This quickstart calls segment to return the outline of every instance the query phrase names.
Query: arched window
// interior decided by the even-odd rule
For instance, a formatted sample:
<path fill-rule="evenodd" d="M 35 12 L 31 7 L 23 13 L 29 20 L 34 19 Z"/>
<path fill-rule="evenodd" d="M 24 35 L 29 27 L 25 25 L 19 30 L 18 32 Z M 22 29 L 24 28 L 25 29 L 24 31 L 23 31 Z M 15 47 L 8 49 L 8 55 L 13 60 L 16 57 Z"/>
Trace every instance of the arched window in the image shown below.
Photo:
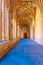
<path fill-rule="evenodd" d="M 5 39 L 9 39 L 9 17 L 8 13 L 9 13 L 7 6 L 5 6 Z"/>

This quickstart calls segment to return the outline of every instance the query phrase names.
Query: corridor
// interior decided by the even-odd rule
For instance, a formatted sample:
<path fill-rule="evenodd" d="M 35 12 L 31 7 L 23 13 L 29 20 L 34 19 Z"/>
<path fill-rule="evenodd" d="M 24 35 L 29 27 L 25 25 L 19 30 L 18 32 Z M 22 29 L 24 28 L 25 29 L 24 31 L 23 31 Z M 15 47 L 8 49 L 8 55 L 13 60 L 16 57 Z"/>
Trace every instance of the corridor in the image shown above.
<path fill-rule="evenodd" d="M 0 0 L 0 65 L 43 65 L 43 0 Z"/>
<path fill-rule="evenodd" d="M 34 41 L 30 39 L 23 39 L 10 51 L 1 59 L 0 60 L 0 65 L 43 65 L 43 46 L 40 45 Z"/>

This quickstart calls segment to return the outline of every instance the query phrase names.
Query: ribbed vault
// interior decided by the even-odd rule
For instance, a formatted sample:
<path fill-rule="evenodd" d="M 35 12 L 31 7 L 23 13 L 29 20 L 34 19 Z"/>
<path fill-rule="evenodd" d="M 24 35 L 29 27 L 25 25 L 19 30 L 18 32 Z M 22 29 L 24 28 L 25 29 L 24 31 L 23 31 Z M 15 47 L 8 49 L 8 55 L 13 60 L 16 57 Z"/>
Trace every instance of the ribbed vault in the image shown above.
<path fill-rule="evenodd" d="M 34 26 L 35 25 L 36 17 L 37 8 L 39 8 L 41 12 L 42 15 L 43 11 L 43 0 L 5 0 L 6 3 L 8 7 L 11 14 L 11 18 L 14 19 L 15 19 L 17 26 L 16 25 L 16 29 L 18 25 L 18 29 L 21 28 L 21 29 L 26 28 L 24 29 L 28 28 L 29 30 L 31 25 L 32 27 L 32 21 Z M 11 22 L 12 24 L 12 19 Z"/>

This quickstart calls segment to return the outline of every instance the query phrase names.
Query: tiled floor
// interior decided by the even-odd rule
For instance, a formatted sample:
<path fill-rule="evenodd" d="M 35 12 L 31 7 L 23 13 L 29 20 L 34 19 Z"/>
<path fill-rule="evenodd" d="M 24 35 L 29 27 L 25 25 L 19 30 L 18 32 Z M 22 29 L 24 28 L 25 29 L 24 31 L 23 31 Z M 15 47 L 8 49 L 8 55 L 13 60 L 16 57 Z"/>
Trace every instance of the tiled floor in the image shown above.
<path fill-rule="evenodd" d="M 43 46 L 40 45 L 30 39 L 24 39 L 20 41 L 15 48 L 13 48 L 9 53 L 8 51 L 7 55 L 4 56 L 0 61 L 0 65 L 43 65 Z"/>

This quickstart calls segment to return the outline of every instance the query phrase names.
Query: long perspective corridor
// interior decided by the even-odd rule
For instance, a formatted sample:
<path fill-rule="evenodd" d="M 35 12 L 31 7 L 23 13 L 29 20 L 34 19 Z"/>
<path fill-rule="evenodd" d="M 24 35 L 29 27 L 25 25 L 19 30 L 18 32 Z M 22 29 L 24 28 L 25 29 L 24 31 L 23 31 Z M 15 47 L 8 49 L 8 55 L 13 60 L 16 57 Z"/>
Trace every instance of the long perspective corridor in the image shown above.
<path fill-rule="evenodd" d="M 0 65 L 43 65 L 43 0 L 0 0 Z"/>
<path fill-rule="evenodd" d="M 41 46 L 35 42 L 30 39 L 22 39 L 14 48 L 3 57 L 0 61 L 0 65 L 43 65 L 43 46 Z"/>

